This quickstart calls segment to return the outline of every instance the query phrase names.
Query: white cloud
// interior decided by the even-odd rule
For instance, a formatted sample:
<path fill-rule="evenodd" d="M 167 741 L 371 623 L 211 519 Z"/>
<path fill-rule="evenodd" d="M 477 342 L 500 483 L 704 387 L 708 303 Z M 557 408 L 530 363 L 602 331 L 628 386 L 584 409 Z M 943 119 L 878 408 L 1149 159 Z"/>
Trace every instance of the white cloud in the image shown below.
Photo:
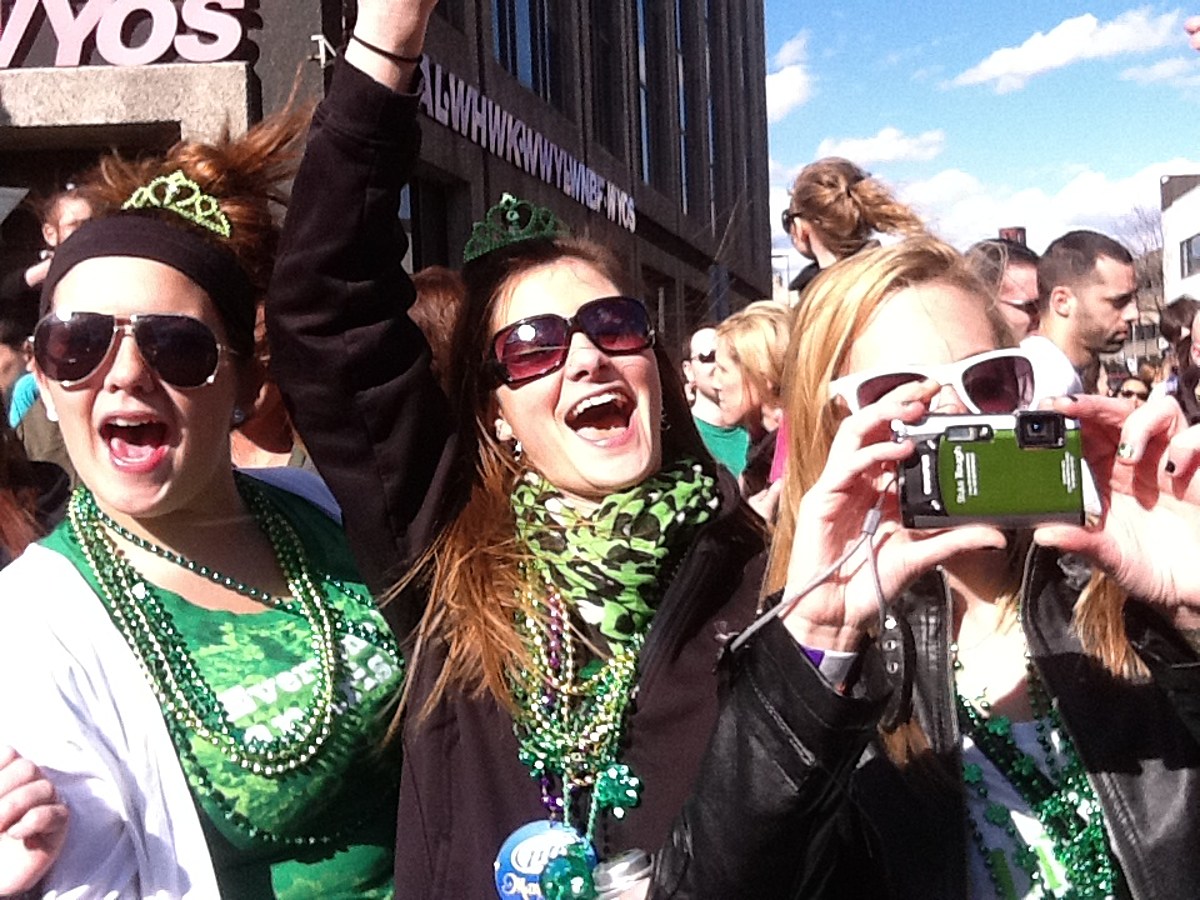
<path fill-rule="evenodd" d="M 810 35 L 809 31 L 803 30 L 787 41 L 776 54 L 774 61 L 774 68 L 782 68 L 787 66 L 805 63 L 807 58 L 807 46 Z"/>
<path fill-rule="evenodd" d="M 809 32 L 801 31 L 782 46 L 775 56 L 774 65 L 776 70 L 766 76 L 767 115 L 769 123 L 776 123 L 787 117 L 791 112 L 807 103 L 814 93 L 814 78 L 807 66 Z"/>
<path fill-rule="evenodd" d="M 1144 85 L 1163 83 L 1177 87 L 1191 87 L 1200 86 L 1200 60 L 1177 57 L 1159 61 L 1151 65 L 1125 69 L 1120 74 L 1121 79 Z"/>
<path fill-rule="evenodd" d="M 1002 94 L 1022 89 L 1031 77 L 1083 61 L 1149 51 L 1178 42 L 1181 25 L 1181 14 L 1178 10 L 1158 15 L 1153 14 L 1149 6 L 1124 12 L 1111 21 L 1103 24 L 1091 13 L 1064 20 L 1048 32 L 1037 32 L 1019 46 L 998 49 L 977 65 L 961 73 L 950 82 L 951 86 L 993 84 L 996 93 Z"/>
<path fill-rule="evenodd" d="M 1200 161 L 1178 158 L 1150 165 L 1128 177 L 1115 179 L 1086 167 L 1078 171 L 1055 192 L 1036 188 L 1017 189 L 987 184 L 968 172 L 949 168 L 925 180 L 900 186 L 897 194 L 925 217 L 932 230 L 962 249 L 977 240 L 995 235 L 1000 227 L 1026 226 L 1029 245 L 1039 252 L 1053 239 L 1073 228 L 1092 228 L 1114 234 L 1118 222 L 1127 217 L 1136 206 L 1158 208 L 1161 175 L 1200 171 Z"/>
<path fill-rule="evenodd" d="M 881 129 L 875 136 L 865 138 L 823 139 L 818 147 L 816 157 L 841 156 L 861 165 L 906 160 L 928 161 L 935 158 L 942 152 L 945 142 L 945 132 L 939 129 L 931 130 L 912 136 L 906 135 L 898 128 L 889 126 Z"/>

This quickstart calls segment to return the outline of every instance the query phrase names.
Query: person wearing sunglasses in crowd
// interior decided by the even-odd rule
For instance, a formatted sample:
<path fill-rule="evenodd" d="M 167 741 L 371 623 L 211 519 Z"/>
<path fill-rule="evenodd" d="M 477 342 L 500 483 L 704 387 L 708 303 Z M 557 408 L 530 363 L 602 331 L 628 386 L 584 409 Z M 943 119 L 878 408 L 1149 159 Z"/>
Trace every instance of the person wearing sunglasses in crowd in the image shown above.
<path fill-rule="evenodd" d="M 1151 389 L 1149 384 L 1140 377 L 1130 376 L 1118 382 L 1117 386 L 1111 392 L 1111 396 L 1133 401 L 1135 407 L 1140 406 L 1149 399 Z"/>
<path fill-rule="evenodd" d="M 1034 397 L 1033 367 L 1019 350 L 987 290 L 952 247 L 921 237 L 857 256 L 815 282 L 793 332 L 785 393 L 792 437 L 783 498 L 764 590 L 782 591 L 783 605 L 829 563 L 837 575 L 816 585 L 803 599 L 825 603 L 824 621 L 841 649 L 866 649 L 884 608 L 883 651 L 891 649 L 906 688 L 893 696 L 902 702 L 850 778 L 863 840 L 862 865 L 879 864 L 892 896 L 942 898 L 1070 896 L 1192 898 L 1200 882 L 1200 752 L 1196 653 L 1183 634 L 1200 620 L 1200 584 L 1186 562 L 1200 545 L 1200 490 L 1193 478 L 1199 441 L 1170 403 L 1130 414 L 1129 404 L 1093 397 L 1057 399 L 1055 409 L 1082 419 L 1086 455 L 1100 484 L 1105 514 L 1092 528 L 1048 524 L 1031 535 L 978 525 L 922 532 L 900 526 L 893 465 L 913 451 L 912 441 L 892 441 L 893 421 L 916 422 L 928 413 L 1007 413 Z M 1085 553 L 1104 575 L 1092 575 L 1054 550 L 1032 547 L 1032 536 L 1043 546 Z M 735 828 L 758 813 L 752 802 L 727 824 Z M 866 546 L 860 545 L 873 509 L 882 516 Z"/>
<path fill-rule="evenodd" d="M 45 281 L 33 352 L 43 396 L 54 408 L 83 486 L 72 497 L 64 523 L 0 574 L 0 741 L 16 749 L 0 751 L 0 883 L 4 889 L 70 897 L 282 898 L 391 897 L 398 760 L 381 745 L 403 672 L 397 644 L 359 579 L 334 510 L 318 505 L 313 476 L 277 469 L 274 485 L 232 469 L 229 429 L 261 381 L 254 359 L 255 311 L 266 289 L 278 235 L 271 204 L 293 168 L 304 117 L 291 112 L 212 145 L 182 143 L 161 157 L 132 162 L 107 156 L 89 195 L 99 199 L 96 216 L 59 245 Z"/>
<path fill-rule="evenodd" d="M 896 198 L 884 184 L 851 161 L 838 157 L 826 157 L 805 166 L 797 176 L 791 190 L 789 204 L 781 216 L 781 226 L 799 253 L 812 261 L 789 283 L 789 290 L 802 294 L 807 286 L 819 273 L 839 260 L 878 245 L 875 234 L 915 235 L 925 232 L 925 225 L 916 214 Z"/>
<path fill-rule="evenodd" d="M 749 433 L 740 425 L 725 425 L 719 402 L 719 396 L 716 385 L 716 323 L 705 322 L 700 324 L 684 342 L 682 367 L 685 383 L 685 391 L 690 404 L 693 421 L 708 451 L 736 477 L 740 476 L 746 465 L 750 441 Z"/>
<path fill-rule="evenodd" d="M 1003 238 L 979 241 L 966 251 L 967 261 L 976 273 L 992 291 L 999 309 L 1009 327 L 1014 341 L 1019 344 L 1036 331 L 1039 323 L 1037 276 L 1038 255 L 1023 244 Z"/>
<path fill-rule="evenodd" d="M 273 368 L 308 447 L 344 509 L 348 534 L 369 584 L 383 588 L 403 579 L 387 607 L 412 649 L 401 730 L 404 750 L 396 871 L 397 896 L 406 898 L 595 897 L 592 864 L 639 850 L 660 855 L 659 896 L 782 897 L 822 883 L 842 795 L 832 787 L 839 771 L 859 754 L 878 703 L 839 695 L 815 666 L 835 673 L 845 657 L 802 651 L 810 629 L 801 615 L 766 630 L 721 668 L 730 683 L 721 707 L 714 662 L 729 633 L 753 619 L 763 559 L 762 527 L 741 500 L 735 482 L 705 454 L 676 374 L 614 254 L 593 242 L 566 235 L 550 212 L 506 195 L 474 228 L 465 248 L 465 306 L 453 346 L 454 395 L 449 405 L 429 372 L 429 349 L 404 312 L 413 297 L 394 216 L 403 184 L 417 158 L 418 67 L 429 0 L 363 0 L 347 49 L 317 114 L 294 189 L 267 311 Z M 740 779 L 751 772 L 775 773 L 769 794 L 791 804 L 787 823 L 759 836 L 753 867 L 730 858 L 721 878 L 679 893 L 696 855 L 711 869 L 724 855 L 720 842 L 704 842 L 691 854 L 688 834 L 670 827 L 694 790 L 718 806 L 737 804 Z M 800 739 L 812 750 L 799 759 L 791 750 Z"/>

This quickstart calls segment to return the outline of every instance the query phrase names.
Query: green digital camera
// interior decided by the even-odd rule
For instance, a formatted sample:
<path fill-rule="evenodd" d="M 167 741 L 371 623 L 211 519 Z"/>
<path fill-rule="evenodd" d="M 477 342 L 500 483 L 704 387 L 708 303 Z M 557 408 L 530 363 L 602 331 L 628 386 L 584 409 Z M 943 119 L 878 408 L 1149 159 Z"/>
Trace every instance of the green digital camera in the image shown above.
<path fill-rule="evenodd" d="M 915 453 L 898 465 L 898 487 L 903 525 L 913 528 L 939 528 L 970 523 L 985 523 L 1007 528 L 1026 527 L 1051 523 L 1083 524 L 1084 514 L 1081 439 L 1077 423 L 1054 411 L 1020 411 L 1011 415 L 932 415 L 914 424 L 892 421 L 894 440 L 912 439 Z"/>

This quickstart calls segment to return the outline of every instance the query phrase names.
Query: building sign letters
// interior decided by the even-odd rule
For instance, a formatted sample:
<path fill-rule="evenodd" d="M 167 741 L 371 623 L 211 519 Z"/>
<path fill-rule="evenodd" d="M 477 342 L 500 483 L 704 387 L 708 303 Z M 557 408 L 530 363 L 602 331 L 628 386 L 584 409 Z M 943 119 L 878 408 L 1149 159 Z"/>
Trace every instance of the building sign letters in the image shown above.
<path fill-rule="evenodd" d="M 423 65 L 425 78 L 420 107 L 427 115 L 498 157 L 505 160 L 546 183 L 555 186 L 572 199 L 595 212 L 603 212 L 609 220 L 632 232 L 636 229 L 635 200 L 626 192 L 485 96 L 475 87 L 426 57 Z"/>
<path fill-rule="evenodd" d="M 6 0 L 0 7 L 0 15 L 7 9 L 7 16 L 0 20 L 0 69 L 11 68 L 18 49 L 25 39 L 38 9 L 42 8 L 57 44 L 55 66 L 81 66 L 85 43 L 94 35 L 96 52 L 107 63 L 118 66 L 138 66 L 156 62 L 173 50 L 183 61 L 201 63 L 226 59 L 237 49 L 244 36 L 244 26 L 238 17 L 230 12 L 244 10 L 246 0 L 110 0 L 88 0 L 81 6 L 68 0 Z M 141 20 L 148 20 L 150 33 L 135 45 L 128 44 L 127 25 Z"/>

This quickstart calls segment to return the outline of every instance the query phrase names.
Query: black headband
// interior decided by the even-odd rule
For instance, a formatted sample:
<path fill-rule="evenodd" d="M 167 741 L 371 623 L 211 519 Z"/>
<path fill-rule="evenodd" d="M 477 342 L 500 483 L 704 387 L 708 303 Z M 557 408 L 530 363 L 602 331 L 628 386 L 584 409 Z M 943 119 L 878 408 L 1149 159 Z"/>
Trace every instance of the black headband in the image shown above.
<path fill-rule="evenodd" d="M 182 273 L 204 290 L 212 301 L 225 327 L 230 348 L 244 356 L 253 353 L 256 293 L 248 277 L 232 252 L 215 241 L 185 227 L 176 226 L 150 215 L 128 211 L 86 221 L 56 249 L 41 294 L 41 315 L 48 313 L 55 286 L 74 266 L 87 259 L 99 257 L 133 257 L 160 262 Z"/>

